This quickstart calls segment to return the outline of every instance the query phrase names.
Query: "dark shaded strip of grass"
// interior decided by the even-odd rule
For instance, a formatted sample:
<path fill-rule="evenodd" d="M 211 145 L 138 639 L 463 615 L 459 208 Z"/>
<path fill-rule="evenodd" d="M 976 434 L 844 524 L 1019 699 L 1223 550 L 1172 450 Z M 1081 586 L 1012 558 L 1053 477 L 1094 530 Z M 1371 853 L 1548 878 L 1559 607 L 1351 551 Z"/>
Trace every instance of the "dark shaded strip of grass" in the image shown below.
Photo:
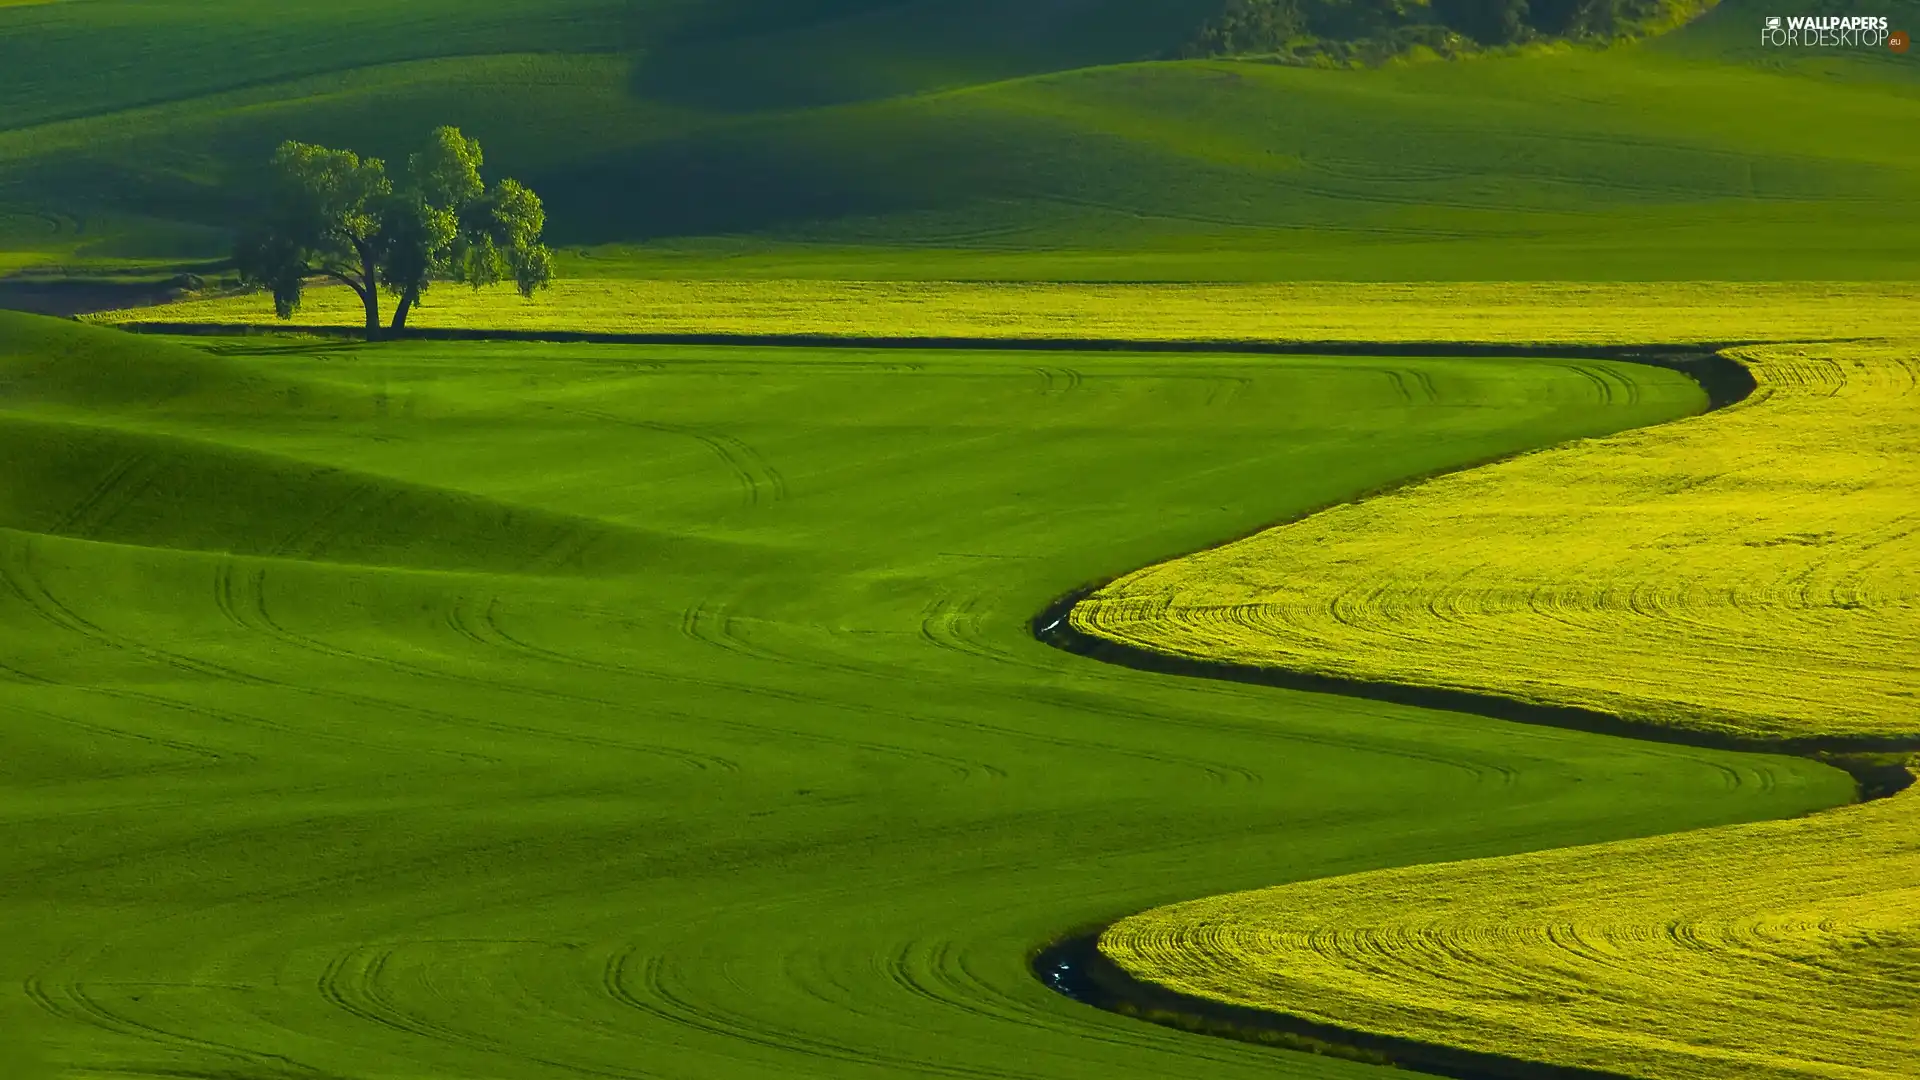
<path fill-rule="evenodd" d="M 1274 667 L 1236 664 L 1161 653 L 1086 634 L 1070 625 L 1071 610 L 1107 581 L 1081 587 L 1056 599 L 1031 620 L 1030 629 L 1037 640 L 1071 653 L 1138 670 L 1280 687 L 1703 748 L 1803 755 L 1850 773 L 1860 802 L 1891 796 L 1914 784 L 1910 755 L 1920 753 L 1920 735 L 1770 739 L 1636 723 L 1598 710 L 1542 704 L 1486 693 L 1343 678 Z M 1630 1080 L 1622 1074 L 1550 1064 L 1363 1032 L 1185 994 L 1132 977 L 1098 950 L 1104 926 L 1050 943 L 1031 958 L 1032 972 L 1051 989 L 1085 1004 L 1181 1030 L 1464 1080 Z M 1745 399 L 1758 387 L 1749 369 L 1709 346 L 1596 348 L 1454 345 L 1395 352 L 1387 345 L 1367 355 L 1519 356 L 1610 359 L 1644 363 L 1681 372 L 1703 386 L 1712 412 Z M 1506 455 L 1412 477 L 1260 527 L 1256 532 L 1303 519 L 1333 506 L 1353 503 L 1439 476 L 1479 467 L 1518 455 Z M 1332 346 L 1350 343 L 1300 344 L 1299 353 L 1339 354 Z M 1283 351 L 1287 346 L 1242 351 Z M 1209 547 L 1236 542 L 1252 532 Z"/>
<path fill-rule="evenodd" d="M 1376 342 L 1345 340 L 1274 341 L 1080 338 L 884 337 L 827 334 L 629 333 L 548 330 L 430 329 L 410 329 L 384 340 L 536 342 L 590 344 L 738 346 L 784 348 L 851 348 L 944 350 L 1215 353 L 1395 357 L 1467 357 L 1618 360 L 1664 367 L 1687 374 L 1707 390 L 1713 409 L 1743 399 L 1756 387 L 1746 368 L 1719 355 L 1720 350 L 1765 342 L 1719 342 L 1652 344 L 1622 346 L 1456 342 Z M 359 329 L 326 326 L 145 322 L 106 324 L 130 332 L 185 336 L 244 336 L 289 334 L 352 339 L 364 336 Z"/>

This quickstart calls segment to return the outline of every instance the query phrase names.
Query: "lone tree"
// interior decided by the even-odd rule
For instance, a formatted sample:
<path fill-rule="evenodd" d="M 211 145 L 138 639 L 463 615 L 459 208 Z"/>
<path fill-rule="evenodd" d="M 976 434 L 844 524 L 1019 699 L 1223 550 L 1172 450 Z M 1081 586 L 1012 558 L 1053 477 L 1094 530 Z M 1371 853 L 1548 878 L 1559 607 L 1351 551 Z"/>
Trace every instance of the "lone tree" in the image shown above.
<path fill-rule="evenodd" d="M 315 278 L 338 281 L 353 290 L 364 306 L 368 340 L 382 337 L 380 294 L 383 289 L 398 298 L 390 330 L 403 331 L 409 313 L 434 280 L 448 280 L 478 287 L 511 279 L 526 298 L 552 281 L 552 255 L 542 241 L 544 210 L 538 196 L 515 180 L 504 179 L 487 188 L 481 178 L 482 153 L 479 144 L 452 127 L 440 127 L 421 151 L 411 156 L 403 183 L 397 190 L 382 160 L 289 140 L 272 157 L 268 215 L 242 234 L 234 254 L 242 283 L 272 290 L 277 316 L 289 320 L 300 307 L 306 282 Z"/>

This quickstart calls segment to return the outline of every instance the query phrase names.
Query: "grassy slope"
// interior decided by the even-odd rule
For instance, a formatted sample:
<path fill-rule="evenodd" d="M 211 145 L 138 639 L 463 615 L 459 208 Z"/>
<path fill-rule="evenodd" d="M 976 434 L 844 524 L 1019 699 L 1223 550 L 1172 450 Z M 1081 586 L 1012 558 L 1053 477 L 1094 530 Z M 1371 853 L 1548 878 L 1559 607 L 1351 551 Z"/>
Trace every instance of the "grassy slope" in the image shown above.
<path fill-rule="evenodd" d="M 1917 462 L 1911 417 L 1917 378 L 1909 346 L 1885 343 L 1756 348 L 1742 352 L 1762 386 L 1749 402 L 1709 416 L 1519 458 L 1343 508 L 1120 580 L 1073 613 L 1081 628 L 1151 648 L 1388 681 L 1478 689 L 1527 700 L 1580 705 L 1652 723 L 1772 739 L 1847 736 L 1920 741 L 1914 715 L 1920 586 L 1911 493 Z M 1488 861 L 1404 869 L 1195 901 L 1131 917 L 1110 930 L 1101 947 L 1133 973 L 1184 991 L 1379 1033 L 1630 1076 L 1687 1078 L 1920 1076 L 1912 1012 L 1920 955 L 1913 839 L 1920 799 L 1912 790 L 1888 801 L 1795 820 Z"/>
<path fill-rule="evenodd" d="M 1604 52 L 1569 51 L 1368 71 L 1312 71 L 1245 62 L 1096 66 L 1146 55 L 1188 14 L 1182 0 L 995 6 L 984 12 L 936 2 L 905 4 L 742 34 L 765 16 L 711 14 L 697 33 L 663 12 L 615 27 L 578 0 L 509 18 L 503 5 L 448 40 L 331 14 L 325 48 L 289 53 L 283 82 L 227 77 L 150 52 L 92 100 L 65 105 L 51 81 L 26 79 L 0 105 L 0 202 L 16 207 L 9 258 L 114 261 L 220 248 L 214 226 L 233 212 L 225 185 L 289 134 L 397 154 L 434 123 L 458 122 L 484 139 L 497 163 L 549 194 L 557 240 L 597 256 L 569 264 L 574 273 L 1104 279 L 1912 278 L 1916 150 L 1884 133 L 1913 125 L 1918 88 L 1905 59 L 1866 56 L 1780 62 L 1748 43 L 1760 12 L 1741 0 L 1667 40 Z M 29 8 L 0 10 L 0 42 L 67 62 L 109 48 L 84 37 L 52 50 Z M 108 29 L 131 4 L 102 0 L 72 7 Z M 210 49 L 253 22 L 198 24 Z"/>
<path fill-rule="evenodd" d="M 1024 632 L 1030 612 L 1076 583 L 1410 471 L 1695 410 L 1697 390 L 1656 370 L 1607 366 L 1640 393 L 1604 401 L 1577 367 L 1556 363 L 399 345 L 369 349 L 261 343 L 208 353 L 66 324 L 0 315 L 6 439 L 43 465 L 0 512 L 0 925 L 0 1016 L 9 1038 L 71 1075 L 880 1077 L 910 1072 L 975 1077 L 1359 1075 L 1352 1066 L 1182 1035 L 1072 1005 L 1029 977 L 1022 953 L 1062 928 L 1206 890 L 1797 813 L 1846 798 L 1846 778 L 1807 761 L 1658 747 L 1438 713 L 1114 670 L 1044 648 Z M 420 545 L 396 552 L 339 498 L 345 482 L 413 514 Z M 557 519 L 591 529 L 619 559 L 538 576 Z M 156 460 L 174 471 L 171 490 L 139 482 Z M 71 453 L 76 424 L 104 451 Z M 519 507 L 504 525 L 468 512 Z"/>

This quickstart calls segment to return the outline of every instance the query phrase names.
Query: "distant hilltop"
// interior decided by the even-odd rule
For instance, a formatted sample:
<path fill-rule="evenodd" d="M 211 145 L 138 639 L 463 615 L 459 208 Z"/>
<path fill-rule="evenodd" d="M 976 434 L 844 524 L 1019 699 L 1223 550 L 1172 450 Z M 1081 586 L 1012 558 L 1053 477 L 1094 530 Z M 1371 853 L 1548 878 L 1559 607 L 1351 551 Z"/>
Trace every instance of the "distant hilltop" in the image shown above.
<path fill-rule="evenodd" d="M 1207 22 L 1177 54 L 1184 57 L 1259 55 L 1310 64 L 1369 63 L 1407 55 L 1454 56 L 1537 42 L 1566 41 L 1607 42 L 1653 35 L 1681 26 L 1714 7 L 1719 0 L 1226 0 L 1219 14 Z"/>

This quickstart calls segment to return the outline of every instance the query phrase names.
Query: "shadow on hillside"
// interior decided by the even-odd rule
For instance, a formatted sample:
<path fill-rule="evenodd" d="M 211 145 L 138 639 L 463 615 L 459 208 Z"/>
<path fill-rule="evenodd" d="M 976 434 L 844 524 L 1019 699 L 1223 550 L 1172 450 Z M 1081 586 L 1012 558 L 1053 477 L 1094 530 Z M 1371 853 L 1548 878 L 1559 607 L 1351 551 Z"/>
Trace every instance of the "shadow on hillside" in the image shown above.
<path fill-rule="evenodd" d="M 183 277 L 157 281 L 121 282 L 82 278 L 0 277 L 0 309 L 64 317 L 94 312 L 157 305 L 177 300 L 189 294 L 190 282 Z"/>
<path fill-rule="evenodd" d="M 562 172 L 529 178 L 549 207 L 549 236 L 556 244 L 637 242 L 677 237 L 781 231 L 852 216 L 875 216 L 946 206 L 949 195 L 909 184 L 888 183 L 889 175 L 869 168 L 855 154 L 835 154 L 827 147 L 760 139 L 750 132 L 731 136 L 693 136 L 606 155 Z"/>
<path fill-rule="evenodd" d="M 1219 7 L 1219 0 L 791 0 L 773 11 L 766 0 L 734 0 L 686 26 L 634 65 L 631 92 L 645 99 L 724 112 L 781 111 L 878 99 L 1053 71 L 1167 56 L 1190 38 Z"/>

